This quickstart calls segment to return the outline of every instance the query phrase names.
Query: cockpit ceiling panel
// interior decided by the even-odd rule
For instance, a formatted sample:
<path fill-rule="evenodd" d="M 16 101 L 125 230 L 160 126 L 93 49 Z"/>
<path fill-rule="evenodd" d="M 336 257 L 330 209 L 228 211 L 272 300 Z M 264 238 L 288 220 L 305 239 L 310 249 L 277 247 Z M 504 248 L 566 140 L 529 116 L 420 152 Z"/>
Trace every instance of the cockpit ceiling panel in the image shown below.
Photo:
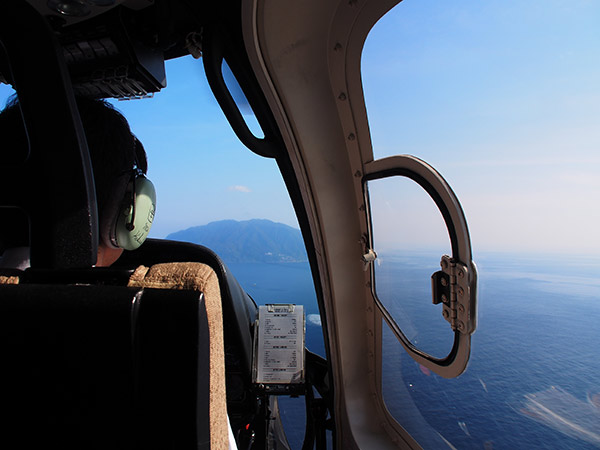
<path fill-rule="evenodd" d="M 225 1 L 216 5 L 205 2 L 191 2 L 180 0 L 28 0 L 29 4 L 46 19 L 58 39 L 70 74 L 74 89 L 77 94 L 98 98 L 132 98 L 148 96 L 166 87 L 164 61 L 191 53 L 198 57 L 201 53 L 199 43 L 203 27 L 209 23 L 240 20 L 234 12 L 240 9 L 238 0 Z M 13 85 L 6 61 L 0 61 L 0 82 Z M 34 56 L 36 49 L 22 49 Z"/>
<path fill-rule="evenodd" d="M 41 15 L 47 17 L 49 21 L 65 26 L 71 25 L 97 16 L 121 4 L 124 4 L 129 7 L 135 9 L 139 9 L 152 4 L 152 0 L 27 0 Z"/>

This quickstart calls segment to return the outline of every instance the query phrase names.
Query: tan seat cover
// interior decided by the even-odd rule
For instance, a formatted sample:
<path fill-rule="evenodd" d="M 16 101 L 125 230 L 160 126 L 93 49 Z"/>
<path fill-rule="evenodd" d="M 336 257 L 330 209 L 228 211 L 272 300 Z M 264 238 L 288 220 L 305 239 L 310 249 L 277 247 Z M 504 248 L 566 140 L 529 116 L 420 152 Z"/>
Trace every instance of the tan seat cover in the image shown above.
<path fill-rule="evenodd" d="M 19 284 L 20 278 L 17 276 L 8 276 L 0 275 L 0 284 Z"/>
<path fill-rule="evenodd" d="M 211 449 L 228 449 L 228 424 L 226 400 L 224 350 L 222 305 L 218 277 L 212 268 L 202 263 L 183 262 L 181 263 L 168 263 L 156 264 L 149 268 L 144 266 L 138 267 L 130 278 L 128 286 L 164 289 L 181 289 L 201 291 L 204 295 L 209 328 L 210 348 L 210 398 L 209 415 Z"/>

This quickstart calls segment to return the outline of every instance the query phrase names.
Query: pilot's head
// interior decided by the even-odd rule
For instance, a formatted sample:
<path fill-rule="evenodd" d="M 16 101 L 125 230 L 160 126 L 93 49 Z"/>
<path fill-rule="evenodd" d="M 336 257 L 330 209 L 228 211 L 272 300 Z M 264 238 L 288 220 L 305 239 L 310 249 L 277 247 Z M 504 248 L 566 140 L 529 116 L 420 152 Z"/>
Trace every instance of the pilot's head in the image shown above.
<path fill-rule="evenodd" d="M 141 142 L 134 136 L 124 116 L 106 101 L 83 98 L 77 98 L 77 105 L 85 132 L 92 165 L 96 192 L 99 220 L 100 242 L 98 252 L 97 266 L 109 266 L 122 254 L 123 249 L 135 249 L 145 240 L 154 216 L 154 187 L 144 176 L 147 170 L 147 157 Z M 14 97 L 0 114 L 0 127 L 3 131 L 3 139 L 17 143 L 24 135 L 22 121 L 18 105 L 18 100 Z M 16 136 L 6 136 L 7 132 Z"/>
<path fill-rule="evenodd" d="M 97 266 L 109 266 L 119 257 L 124 249 L 135 249 L 145 240 L 154 217 L 154 189 L 151 184 L 144 176 L 147 171 L 147 157 L 141 142 L 134 136 L 124 116 L 106 101 L 80 98 L 77 102 L 89 149 L 94 175 L 99 216 L 100 244 L 98 254 Z"/>

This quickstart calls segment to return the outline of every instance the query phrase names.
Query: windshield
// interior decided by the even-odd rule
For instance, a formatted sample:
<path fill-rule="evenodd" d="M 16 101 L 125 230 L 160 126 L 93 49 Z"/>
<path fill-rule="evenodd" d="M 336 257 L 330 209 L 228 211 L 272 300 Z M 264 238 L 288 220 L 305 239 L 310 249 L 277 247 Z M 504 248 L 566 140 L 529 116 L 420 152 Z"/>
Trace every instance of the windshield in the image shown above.
<path fill-rule="evenodd" d="M 154 184 L 157 194 L 156 216 L 149 237 L 190 242 L 208 247 L 218 255 L 245 290 L 258 305 L 270 303 L 289 303 L 303 305 L 306 318 L 306 349 L 325 357 L 325 351 L 320 317 L 311 273 L 304 243 L 290 199 L 275 161 L 258 156 L 247 149 L 236 137 L 208 86 L 201 61 L 185 57 L 166 62 L 168 87 L 150 98 L 111 102 L 127 119 L 133 132 L 143 144 L 148 156 L 148 177 Z M 292 448 L 300 448 L 304 439 L 305 419 L 305 399 L 282 397 L 280 401 L 280 415 Z M 243 95 L 237 95 L 240 108 L 254 131 L 258 126 Z M 9 86 L 0 83 L 0 108 L 4 107 L 6 100 L 16 92 Z"/>
<path fill-rule="evenodd" d="M 478 331 L 473 335 L 471 359 L 465 374 L 447 381 L 411 360 L 388 327 L 383 323 L 382 384 L 384 399 L 392 416 L 427 449 L 449 444 L 458 448 L 594 448 L 600 446 L 600 368 L 598 354 L 600 307 L 600 236 L 596 231 L 600 218 L 600 159 L 597 150 L 600 139 L 600 104 L 598 97 L 600 34 L 597 24 L 600 6 L 592 2 L 477 2 L 473 1 L 443 2 L 405 0 L 378 22 L 367 39 L 362 56 L 362 76 L 375 159 L 397 154 L 412 154 L 428 162 L 443 174 L 459 197 L 469 223 L 474 255 L 480 274 Z M 409 340 L 436 357 L 448 354 L 450 330 L 431 300 L 429 277 L 439 268 L 440 256 L 448 252 L 449 240 L 440 214 L 409 190 L 399 198 L 398 180 L 369 182 L 374 247 L 379 257 L 375 269 L 376 293 Z"/>

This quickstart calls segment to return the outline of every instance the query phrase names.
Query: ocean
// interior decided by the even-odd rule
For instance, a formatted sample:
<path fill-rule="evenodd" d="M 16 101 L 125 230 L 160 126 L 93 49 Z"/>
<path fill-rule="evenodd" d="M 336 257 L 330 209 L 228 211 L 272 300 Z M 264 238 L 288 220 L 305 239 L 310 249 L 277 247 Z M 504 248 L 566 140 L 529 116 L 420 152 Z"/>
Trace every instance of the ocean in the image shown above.
<path fill-rule="evenodd" d="M 447 442 L 458 449 L 587 449 L 600 448 L 600 258 L 557 255 L 536 256 L 499 254 L 481 254 L 476 260 L 479 270 L 479 300 L 478 327 L 472 338 L 472 353 L 467 371 L 456 379 L 443 379 L 417 364 L 405 352 L 389 329 L 383 333 L 383 385 L 384 399 L 390 412 L 424 448 L 445 448 Z M 449 327 L 441 317 L 441 305 L 431 305 L 429 276 L 439 268 L 439 256 L 416 253 L 400 255 L 384 255 L 376 269 L 376 283 L 378 295 L 410 340 L 435 356 L 441 356 L 451 345 Z M 304 304 L 307 316 L 306 339 L 308 349 L 324 356 L 324 346 L 310 270 L 307 264 L 232 264 L 227 265 L 257 303 L 289 303 Z M 300 448 L 304 432 L 304 404 L 302 399 L 281 398 L 282 418 L 292 448 Z"/>

